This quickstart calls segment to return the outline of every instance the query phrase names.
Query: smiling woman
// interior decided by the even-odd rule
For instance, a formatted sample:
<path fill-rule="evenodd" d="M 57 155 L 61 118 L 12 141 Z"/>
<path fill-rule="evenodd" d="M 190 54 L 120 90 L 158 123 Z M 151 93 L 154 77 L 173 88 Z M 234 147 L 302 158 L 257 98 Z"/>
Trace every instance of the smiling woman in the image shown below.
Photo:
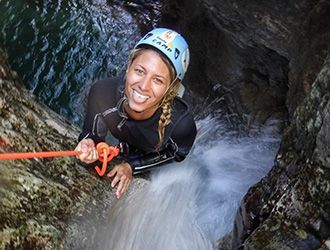
<path fill-rule="evenodd" d="M 128 69 L 126 77 L 126 84 L 125 93 L 128 98 L 127 101 L 126 110 L 131 117 L 137 120 L 141 120 L 150 118 L 160 105 L 160 102 L 168 90 L 172 79 L 168 65 L 160 55 L 160 54 L 150 49 L 140 49 L 132 60 L 132 62 Z"/>
<path fill-rule="evenodd" d="M 116 198 L 120 198 L 127 189 L 132 179 L 132 175 L 150 170 L 174 161 L 183 161 L 188 154 L 196 138 L 196 126 L 188 104 L 178 94 L 183 87 L 181 83 L 186 72 L 189 62 L 189 51 L 187 43 L 181 35 L 171 29 L 158 28 L 149 32 L 138 42 L 130 56 L 125 77 L 120 77 L 101 80 L 95 83 L 90 90 L 86 117 L 76 150 L 83 152 L 78 159 L 88 164 L 96 161 L 98 157 L 95 145 L 105 139 L 108 133 L 119 141 L 121 152 L 122 163 L 117 165 L 108 173 L 108 177 L 114 177 L 111 183 L 112 187 L 117 186 Z"/>

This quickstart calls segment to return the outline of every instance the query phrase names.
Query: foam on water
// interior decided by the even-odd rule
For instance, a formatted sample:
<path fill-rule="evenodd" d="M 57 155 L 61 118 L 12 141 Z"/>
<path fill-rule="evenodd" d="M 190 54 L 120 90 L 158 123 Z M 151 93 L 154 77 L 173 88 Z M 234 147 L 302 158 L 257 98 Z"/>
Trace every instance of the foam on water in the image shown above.
<path fill-rule="evenodd" d="M 110 220 L 100 237 L 102 244 L 98 249 L 148 249 L 152 250 L 157 249 L 181 249 L 214 249 L 217 240 L 232 229 L 235 214 L 241 200 L 249 187 L 262 178 L 272 166 L 280 138 L 269 133 L 262 133 L 254 137 L 235 138 L 230 136 L 226 136 L 221 125 L 215 119 L 207 118 L 197 124 L 199 133 L 194 149 L 187 159 L 181 163 L 176 163 L 152 173 L 151 184 L 137 194 L 126 200 L 119 201 L 113 208 L 109 216 Z"/>

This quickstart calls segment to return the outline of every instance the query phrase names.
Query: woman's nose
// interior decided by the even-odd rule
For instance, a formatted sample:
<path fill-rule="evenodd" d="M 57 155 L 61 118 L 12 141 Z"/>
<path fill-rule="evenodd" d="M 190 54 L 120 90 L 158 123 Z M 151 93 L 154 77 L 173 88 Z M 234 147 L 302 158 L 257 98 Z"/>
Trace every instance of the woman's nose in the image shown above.
<path fill-rule="evenodd" d="M 146 76 L 142 78 L 139 83 L 139 88 L 140 86 L 141 90 L 148 90 L 150 88 L 151 84 L 151 79 L 148 77 Z"/>

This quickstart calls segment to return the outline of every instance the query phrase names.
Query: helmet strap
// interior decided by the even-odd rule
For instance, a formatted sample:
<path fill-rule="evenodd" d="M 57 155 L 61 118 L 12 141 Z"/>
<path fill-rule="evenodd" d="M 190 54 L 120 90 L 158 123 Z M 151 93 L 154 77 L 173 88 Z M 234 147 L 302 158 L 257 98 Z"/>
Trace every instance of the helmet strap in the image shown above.
<path fill-rule="evenodd" d="M 178 79 L 177 75 L 176 78 L 169 84 L 164 93 L 162 97 L 160 103 L 159 101 L 159 105 L 158 108 L 159 108 L 163 105 L 165 98 L 166 95 L 170 89 Z"/>

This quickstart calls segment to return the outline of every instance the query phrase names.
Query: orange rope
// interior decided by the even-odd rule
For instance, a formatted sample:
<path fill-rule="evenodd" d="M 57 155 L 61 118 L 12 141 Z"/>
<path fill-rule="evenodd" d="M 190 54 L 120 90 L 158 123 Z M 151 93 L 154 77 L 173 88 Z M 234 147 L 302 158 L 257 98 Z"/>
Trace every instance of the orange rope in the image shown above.
<path fill-rule="evenodd" d="M 97 148 L 99 159 L 102 163 L 103 162 L 101 170 L 98 166 L 95 166 L 95 169 L 99 175 L 99 176 L 103 176 L 105 174 L 107 166 L 108 161 L 109 162 L 115 157 L 119 154 L 119 149 L 120 148 L 116 147 L 109 146 L 105 143 L 102 142 L 97 145 Z"/>
<path fill-rule="evenodd" d="M 36 152 L 16 153 L 0 153 L 0 160 L 13 160 L 18 159 L 37 158 L 42 158 L 55 157 L 72 156 L 76 156 L 81 154 L 81 152 L 77 151 L 48 151 L 46 152 Z"/>
<path fill-rule="evenodd" d="M 77 156 L 81 154 L 83 152 L 77 151 L 46 151 L 42 152 L 37 152 L 15 153 L 0 153 L 0 160 L 13 160 L 18 159 L 39 158 L 57 157 L 72 156 Z M 105 143 L 99 143 L 97 146 L 97 150 L 99 158 L 99 159 L 102 163 L 103 161 L 102 168 L 101 170 L 98 166 L 95 166 L 95 169 L 99 175 L 99 176 L 103 176 L 106 171 L 108 161 L 109 162 L 115 157 L 119 154 L 119 148 L 111 146 L 109 146 Z"/>

